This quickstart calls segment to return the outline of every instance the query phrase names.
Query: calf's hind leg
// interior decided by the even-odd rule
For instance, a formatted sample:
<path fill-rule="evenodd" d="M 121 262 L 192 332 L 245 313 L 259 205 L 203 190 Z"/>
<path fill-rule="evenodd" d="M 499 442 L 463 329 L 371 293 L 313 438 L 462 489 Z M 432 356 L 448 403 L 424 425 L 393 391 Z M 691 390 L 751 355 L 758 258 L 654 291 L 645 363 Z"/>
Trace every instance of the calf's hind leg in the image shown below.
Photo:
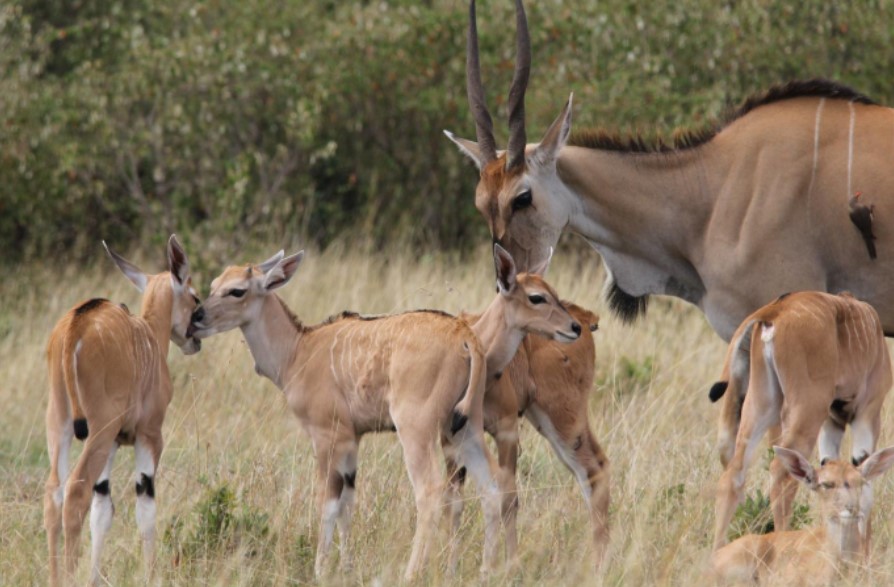
<path fill-rule="evenodd" d="M 398 423 L 398 435 L 403 448 L 405 463 L 414 491 L 417 518 L 411 554 L 404 576 L 408 580 L 415 578 L 426 563 L 430 555 L 431 543 L 435 533 L 439 516 L 443 491 L 443 480 L 435 456 L 437 437 L 431 433 L 434 428 L 402 426 Z"/>
<path fill-rule="evenodd" d="M 559 458 L 573 474 L 580 488 L 590 514 L 597 566 L 603 559 L 609 542 L 608 525 L 608 511 L 610 502 L 609 463 L 607 458 L 592 433 L 585 416 L 570 420 L 561 428 L 556 426 L 557 419 L 550 416 L 546 410 L 538 405 L 533 405 L 527 410 L 526 415 L 536 428 L 548 441 Z"/>
<path fill-rule="evenodd" d="M 155 562 L 156 516 L 156 485 L 155 481 L 157 468 L 163 447 L 163 441 L 160 432 L 152 434 L 138 434 L 134 445 L 135 455 L 136 481 L 135 488 L 137 499 L 135 514 L 138 528 L 142 543 L 145 576 L 150 577 L 154 571 Z"/>
<path fill-rule="evenodd" d="M 45 486 L 44 503 L 44 524 L 47 536 L 49 559 L 49 585 L 54 586 L 59 584 L 59 541 L 62 531 L 62 516 L 63 500 L 66 481 L 69 473 L 69 455 L 73 437 L 73 427 L 71 419 L 67 419 L 56 414 L 52 402 L 47 415 L 47 436 L 51 470 Z"/>

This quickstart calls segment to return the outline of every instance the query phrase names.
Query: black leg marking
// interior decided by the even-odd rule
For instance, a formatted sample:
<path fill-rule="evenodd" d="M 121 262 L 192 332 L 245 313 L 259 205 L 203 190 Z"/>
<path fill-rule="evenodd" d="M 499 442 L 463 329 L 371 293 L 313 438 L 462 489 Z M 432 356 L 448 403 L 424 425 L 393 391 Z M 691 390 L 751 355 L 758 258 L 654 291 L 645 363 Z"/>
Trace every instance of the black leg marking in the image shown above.
<path fill-rule="evenodd" d="M 852 463 L 856 468 L 856 466 L 860 466 L 869 456 L 869 454 L 864 451 L 860 457 L 852 457 Z"/>
<path fill-rule="evenodd" d="M 356 475 L 356 471 L 349 473 L 343 475 L 344 483 L 348 488 L 353 489 L 355 488 Z"/>
<path fill-rule="evenodd" d="M 468 417 L 462 414 L 455 410 L 453 413 L 451 425 L 450 429 L 452 434 L 454 435 L 462 429 L 465 425 L 468 419 Z"/>
<path fill-rule="evenodd" d="M 153 477 L 143 473 L 140 480 L 136 484 L 136 493 L 139 497 L 145 494 L 150 498 L 154 498 L 155 496 Z"/>
<path fill-rule="evenodd" d="M 77 439 L 82 441 L 87 438 L 89 433 L 87 421 L 85 418 L 80 418 L 73 421 L 74 434 Z"/>
<path fill-rule="evenodd" d="M 94 492 L 98 495 L 108 496 L 110 493 L 110 486 L 108 480 L 104 480 L 94 485 Z"/>
<path fill-rule="evenodd" d="M 464 483 L 467 475 L 467 470 L 465 465 L 456 471 L 455 475 L 455 479 L 457 483 L 462 484 Z"/>
<path fill-rule="evenodd" d="M 825 465 L 832 459 L 828 457 L 821 459 L 821 467 L 825 466 Z"/>
<path fill-rule="evenodd" d="M 721 381 L 714 383 L 709 392 L 709 400 L 713 403 L 719 400 L 725 393 L 728 387 L 729 382 L 725 381 Z"/>

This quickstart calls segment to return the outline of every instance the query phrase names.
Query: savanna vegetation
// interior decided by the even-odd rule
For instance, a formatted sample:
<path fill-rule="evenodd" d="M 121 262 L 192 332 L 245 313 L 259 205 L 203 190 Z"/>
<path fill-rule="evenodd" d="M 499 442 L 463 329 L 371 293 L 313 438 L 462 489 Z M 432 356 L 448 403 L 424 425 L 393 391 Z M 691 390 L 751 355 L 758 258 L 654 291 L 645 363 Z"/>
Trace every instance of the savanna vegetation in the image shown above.
<path fill-rule="evenodd" d="M 708 402 L 707 391 L 719 372 L 726 348 L 696 309 L 681 302 L 655 299 L 645 321 L 626 327 L 609 315 L 596 286 L 603 278 L 590 253 L 557 255 L 548 277 L 561 293 L 599 312 L 596 383 L 588 406 L 593 427 L 612 462 L 612 541 L 603 575 L 592 572 L 587 514 L 577 485 L 540 435 L 523 421 L 520 464 L 519 565 L 495 574 L 489 585 L 702 585 L 712 539 L 714 486 L 722 471 L 714 447 L 717 407 Z M 160 583 L 166 585 L 297 585 L 311 583 L 318 524 L 311 447 L 275 386 L 255 374 L 253 362 L 238 331 L 205 340 L 201 353 L 187 358 L 173 348 L 169 357 L 176 394 L 164 426 L 166 446 L 157 478 Z M 48 466 L 43 425 L 46 392 L 44 346 L 53 322 L 77 300 L 97 294 L 138 307 L 138 292 L 103 259 L 100 269 L 25 267 L 15 277 L 28 288 L 0 284 L 3 300 L 0 376 L 4 404 L 0 414 L 0 578 L 3 585 L 43 585 L 47 573 L 41 502 Z M 467 258 L 435 252 L 421 256 L 395 250 L 377 253 L 335 245 L 322 254 L 312 250 L 282 295 L 303 320 L 312 324 L 345 307 L 379 313 L 431 306 L 453 312 L 483 308 L 493 294 L 489 247 L 483 242 Z M 415 506 L 397 440 L 391 433 L 367 436 L 360 448 L 353 536 L 354 570 L 323 584 L 396 584 L 410 554 Z M 134 519 L 133 450 L 120 450 L 110 479 L 116 514 L 103 555 L 110 585 L 141 585 L 141 552 Z M 890 515 L 894 484 L 889 476 L 875 483 L 873 571 L 854 577 L 854 585 L 890 585 L 894 579 L 894 519 Z M 483 533 L 481 511 L 470 485 L 462 532 L 462 555 L 457 578 L 445 576 L 446 550 L 437 551 L 432 568 L 420 578 L 419 584 L 452 585 L 478 581 Z M 749 497 L 734 521 L 731 533 L 767 531 L 772 523 L 767 502 L 770 454 L 757 458 L 746 488 Z M 814 504 L 803 489 L 796 500 L 796 523 L 811 523 Z M 261 261 L 269 250 L 234 255 L 235 259 Z M 894 402 L 886 403 L 884 422 L 894 422 Z M 886 425 L 881 445 L 894 444 L 894 436 Z M 148 269 L 158 255 L 133 259 Z M 81 578 L 88 578 L 88 556 L 81 556 Z M 213 275 L 197 275 L 204 287 Z"/>
<path fill-rule="evenodd" d="M 177 231 L 187 244 L 220 241 L 232 246 L 297 236 L 324 245 L 350 230 L 381 243 L 399 236 L 430 247 L 469 247 L 486 235 L 470 201 L 473 172 L 440 131 L 475 135 L 465 98 L 464 69 L 465 2 L 456 0 L 324 1 L 247 0 L 243 2 L 119 0 L 10 0 L 0 6 L 0 240 L 5 262 L 57 251 L 89 258 L 98 234 L 123 247 Z M 706 124 L 746 96 L 791 78 L 828 77 L 851 85 L 882 102 L 893 103 L 892 3 L 877 0 L 855 3 L 718 2 L 689 0 L 636 3 L 618 0 L 542 1 L 528 3 L 534 56 L 531 86 L 527 94 L 529 137 L 536 141 L 572 90 L 576 95 L 575 123 L 651 133 Z M 497 121 L 506 121 L 505 103 L 514 57 L 513 2 L 488 0 L 479 4 L 482 65 L 491 106 Z"/>
<path fill-rule="evenodd" d="M 471 203 L 475 171 L 440 133 L 445 128 L 470 137 L 475 133 L 464 96 L 465 0 L 355 2 L 80 0 L 9 0 L 0 5 L 0 248 L 6 268 L 0 295 L 0 585 L 43 585 L 47 567 L 41 500 L 48 467 L 43 425 L 47 388 L 44 349 L 52 325 L 72 304 L 97 295 L 139 306 L 138 295 L 105 258 L 97 240 L 106 238 L 148 270 L 161 269 L 163 242 L 172 231 L 183 239 L 202 293 L 225 262 L 260 261 L 282 246 L 310 248 L 310 254 L 283 295 L 299 316 L 312 323 L 345 309 L 374 313 L 429 307 L 452 311 L 481 309 L 494 293 L 487 230 Z M 562 242 L 548 277 L 563 295 L 602 314 L 597 340 L 597 379 L 589 406 L 596 435 L 612 462 L 612 544 L 603 573 L 592 572 L 587 518 L 577 487 L 543 440 L 524 423 L 520 467 L 520 563 L 491 577 L 492 584 L 703 585 L 713 520 L 713 488 L 721 470 L 713 447 L 717 409 L 707 401 L 707 389 L 718 375 L 725 348 L 697 310 L 680 302 L 655 298 L 645 320 L 627 327 L 610 316 L 598 292 L 603 281 L 595 254 Z M 527 2 L 535 58 L 527 101 L 529 137 L 535 141 L 573 89 L 576 123 L 649 134 L 708 124 L 726 108 L 774 83 L 819 75 L 845 82 L 883 103 L 894 103 L 892 2 L 806 3 L 584 0 Z M 167 585 L 291 585 L 311 583 L 317 527 L 311 449 L 272 383 L 259 378 L 238 332 L 206 340 L 200 355 L 169 354 L 176 394 L 165 424 L 166 449 L 158 475 L 159 583 Z M 396 584 L 409 554 L 415 507 L 397 443 L 386 433 L 363 441 L 353 539 L 355 567 L 335 584 Z M 140 546 L 134 525 L 133 451 L 121 450 L 110 481 L 117 514 L 103 555 L 110 585 L 142 585 Z M 479 2 L 482 66 L 500 138 L 513 62 L 512 2 Z M 876 482 L 872 569 L 852 579 L 855 585 L 894 584 L 894 481 Z M 465 512 L 463 557 L 457 578 L 447 578 L 442 555 L 420 583 L 477 582 L 482 538 L 479 506 Z M 732 532 L 767 531 L 767 455 L 756 463 Z M 812 504 L 803 490 L 797 504 L 797 523 L 810 524 Z M 887 402 L 883 422 L 894 422 L 894 404 Z M 894 443 L 887 424 L 880 444 Z M 87 556 L 81 556 L 81 578 L 87 578 Z"/>

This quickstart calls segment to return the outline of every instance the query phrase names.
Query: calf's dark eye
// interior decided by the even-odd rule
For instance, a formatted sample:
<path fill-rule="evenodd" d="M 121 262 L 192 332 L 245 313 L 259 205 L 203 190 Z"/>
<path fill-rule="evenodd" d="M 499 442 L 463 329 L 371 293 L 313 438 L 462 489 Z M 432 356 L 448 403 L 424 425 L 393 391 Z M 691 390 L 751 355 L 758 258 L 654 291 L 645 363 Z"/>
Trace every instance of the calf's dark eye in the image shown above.
<path fill-rule="evenodd" d="M 536 304 L 541 304 L 546 302 L 546 300 L 543 296 L 539 295 L 532 295 L 527 299 L 533 304 L 538 305 Z"/>
<path fill-rule="evenodd" d="M 532 195 L 530 190 L 526 190 L 517 196 L 512 200 L 512 207 L 513 211 L 517 211 L 528 207 L 532 205 Z"/>
<path fill-rule="evenodd" d="M 227 296 L 231 296 L 233 297 L 240 298 L 244 296 L 247 290 L 245 289 L 233 289 L 233 290 L 228 291 Z"/>

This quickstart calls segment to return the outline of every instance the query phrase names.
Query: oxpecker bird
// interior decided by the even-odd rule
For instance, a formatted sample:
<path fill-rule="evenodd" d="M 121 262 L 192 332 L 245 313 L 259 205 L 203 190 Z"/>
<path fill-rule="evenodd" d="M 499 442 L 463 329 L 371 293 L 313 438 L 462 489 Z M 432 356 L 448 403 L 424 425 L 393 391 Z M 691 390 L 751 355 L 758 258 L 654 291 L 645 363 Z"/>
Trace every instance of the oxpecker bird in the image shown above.
<path fill-rule="evenodd" d="M 868 206 L 860 202 L 861 192 L 857 192 L 849 201 L 849 216 L 854 225 L 858 228 L 865 242 L 870 258 L 874 260 L 877 256 L 874 240 L 876 239 L 872 231 L 872 223 L 874 212 L 874 205 L 870 204 Z"/>

